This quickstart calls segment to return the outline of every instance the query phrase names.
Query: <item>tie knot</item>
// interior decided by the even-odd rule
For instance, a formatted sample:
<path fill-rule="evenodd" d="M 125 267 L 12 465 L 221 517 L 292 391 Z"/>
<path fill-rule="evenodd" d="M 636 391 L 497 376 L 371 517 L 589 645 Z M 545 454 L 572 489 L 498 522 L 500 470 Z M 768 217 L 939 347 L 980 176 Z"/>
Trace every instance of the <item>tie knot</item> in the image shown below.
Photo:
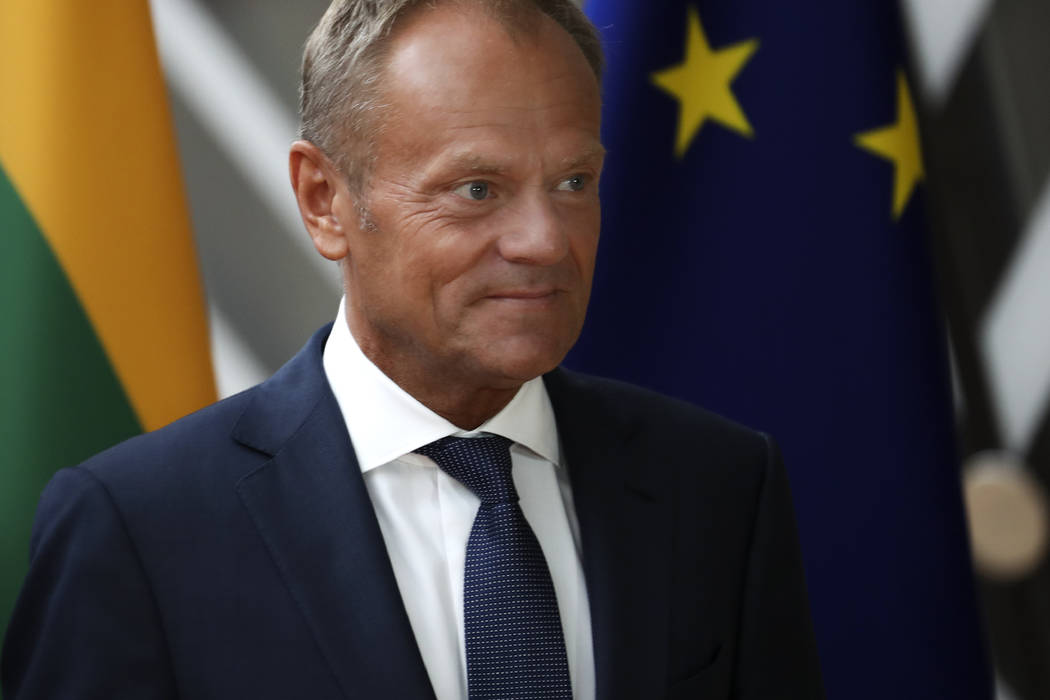
<path fill-rule="evenodd" d="M 483 504 L 517 502 L 518 498 L 512 479 L 510 448 L 512 441 L 504 437 L 496 435 L 488 435 L 484 437 L 472 438 L 446 437 L 419 448 L 415 451 L 434 460 L 442 470 L 465 485 L 480 498 Z"/>

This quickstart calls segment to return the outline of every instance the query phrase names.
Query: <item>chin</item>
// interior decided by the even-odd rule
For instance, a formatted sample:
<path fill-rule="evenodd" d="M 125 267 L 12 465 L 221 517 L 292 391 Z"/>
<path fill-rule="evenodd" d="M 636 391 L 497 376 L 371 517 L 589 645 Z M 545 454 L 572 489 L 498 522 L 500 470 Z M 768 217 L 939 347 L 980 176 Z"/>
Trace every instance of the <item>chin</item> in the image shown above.
<path fill-rule="evenodd" d="M 486 348 L 485 356 L 480 362 L 490 373 L 504 378 L 510 383 L 523 383 L 552 370 L 560 363 L 571 347 L 571 343 L 563 342 L 552 343 L 549 338 L 539 342 L 535 339 L 505 339 L 495 340 Z"/>

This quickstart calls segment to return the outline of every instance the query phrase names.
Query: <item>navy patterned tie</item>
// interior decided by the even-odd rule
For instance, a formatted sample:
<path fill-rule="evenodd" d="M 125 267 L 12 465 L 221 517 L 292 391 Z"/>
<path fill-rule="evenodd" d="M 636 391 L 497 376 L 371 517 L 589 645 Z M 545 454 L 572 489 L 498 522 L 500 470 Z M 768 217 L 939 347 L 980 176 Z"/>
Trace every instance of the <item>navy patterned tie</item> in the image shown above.
<path fill-rule="evenodd" d="M 447 473 L 465 485 L 482 500 L 467 543 L 464 584 L 464 618 L 469 700 L 554 698 L 571 700 L 572 694 L 565 647 L 554 587 L 541 548 L 520 507 L 511 474 L 510 439 L 495 435 L 476 438 L 444 438 L 416 450 L 434 460 Z"/>

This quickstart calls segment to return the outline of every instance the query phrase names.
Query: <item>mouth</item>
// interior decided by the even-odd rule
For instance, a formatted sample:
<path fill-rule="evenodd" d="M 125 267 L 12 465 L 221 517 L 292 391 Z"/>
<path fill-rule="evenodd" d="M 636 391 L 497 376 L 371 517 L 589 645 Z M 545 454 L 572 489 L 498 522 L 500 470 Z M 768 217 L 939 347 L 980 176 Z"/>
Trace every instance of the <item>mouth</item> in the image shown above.
<path fill-rule="evenodd" d="M 557 294 L 559 290 L 552 288 L 541 288 L 537 289 L 521 289 L 501 290 L 488 295 L 488 299 L 504 300 L 537 301 L 552 298 Z"/>
<path fill-rule="evenodd" d="M 484 301 L 490 304 L 495 304 L 495 308 L 500 308 L 515 314 L 548 313 L 554 311 L 560 304 L 564 297 L 563 290 L 550 287 L 540 288 L 516 289 L 499 290 L 485 296 Z"/>

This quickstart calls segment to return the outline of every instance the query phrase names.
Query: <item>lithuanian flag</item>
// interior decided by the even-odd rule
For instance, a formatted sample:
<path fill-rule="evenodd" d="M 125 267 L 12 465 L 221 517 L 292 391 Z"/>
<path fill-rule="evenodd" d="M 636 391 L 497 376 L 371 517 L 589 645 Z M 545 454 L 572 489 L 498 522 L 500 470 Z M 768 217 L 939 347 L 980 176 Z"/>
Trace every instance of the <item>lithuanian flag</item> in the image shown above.
<path fill-rule="evenodd" d="M 31 521 L 41 489 L 54 472 L 136 433 L 156 428 L 215 399 L 208 349 L 204 305 L 167 103 L 145 0 L 4 0 L 0 5 L 0 633 L 5 627 L 26 568 Z"/>

